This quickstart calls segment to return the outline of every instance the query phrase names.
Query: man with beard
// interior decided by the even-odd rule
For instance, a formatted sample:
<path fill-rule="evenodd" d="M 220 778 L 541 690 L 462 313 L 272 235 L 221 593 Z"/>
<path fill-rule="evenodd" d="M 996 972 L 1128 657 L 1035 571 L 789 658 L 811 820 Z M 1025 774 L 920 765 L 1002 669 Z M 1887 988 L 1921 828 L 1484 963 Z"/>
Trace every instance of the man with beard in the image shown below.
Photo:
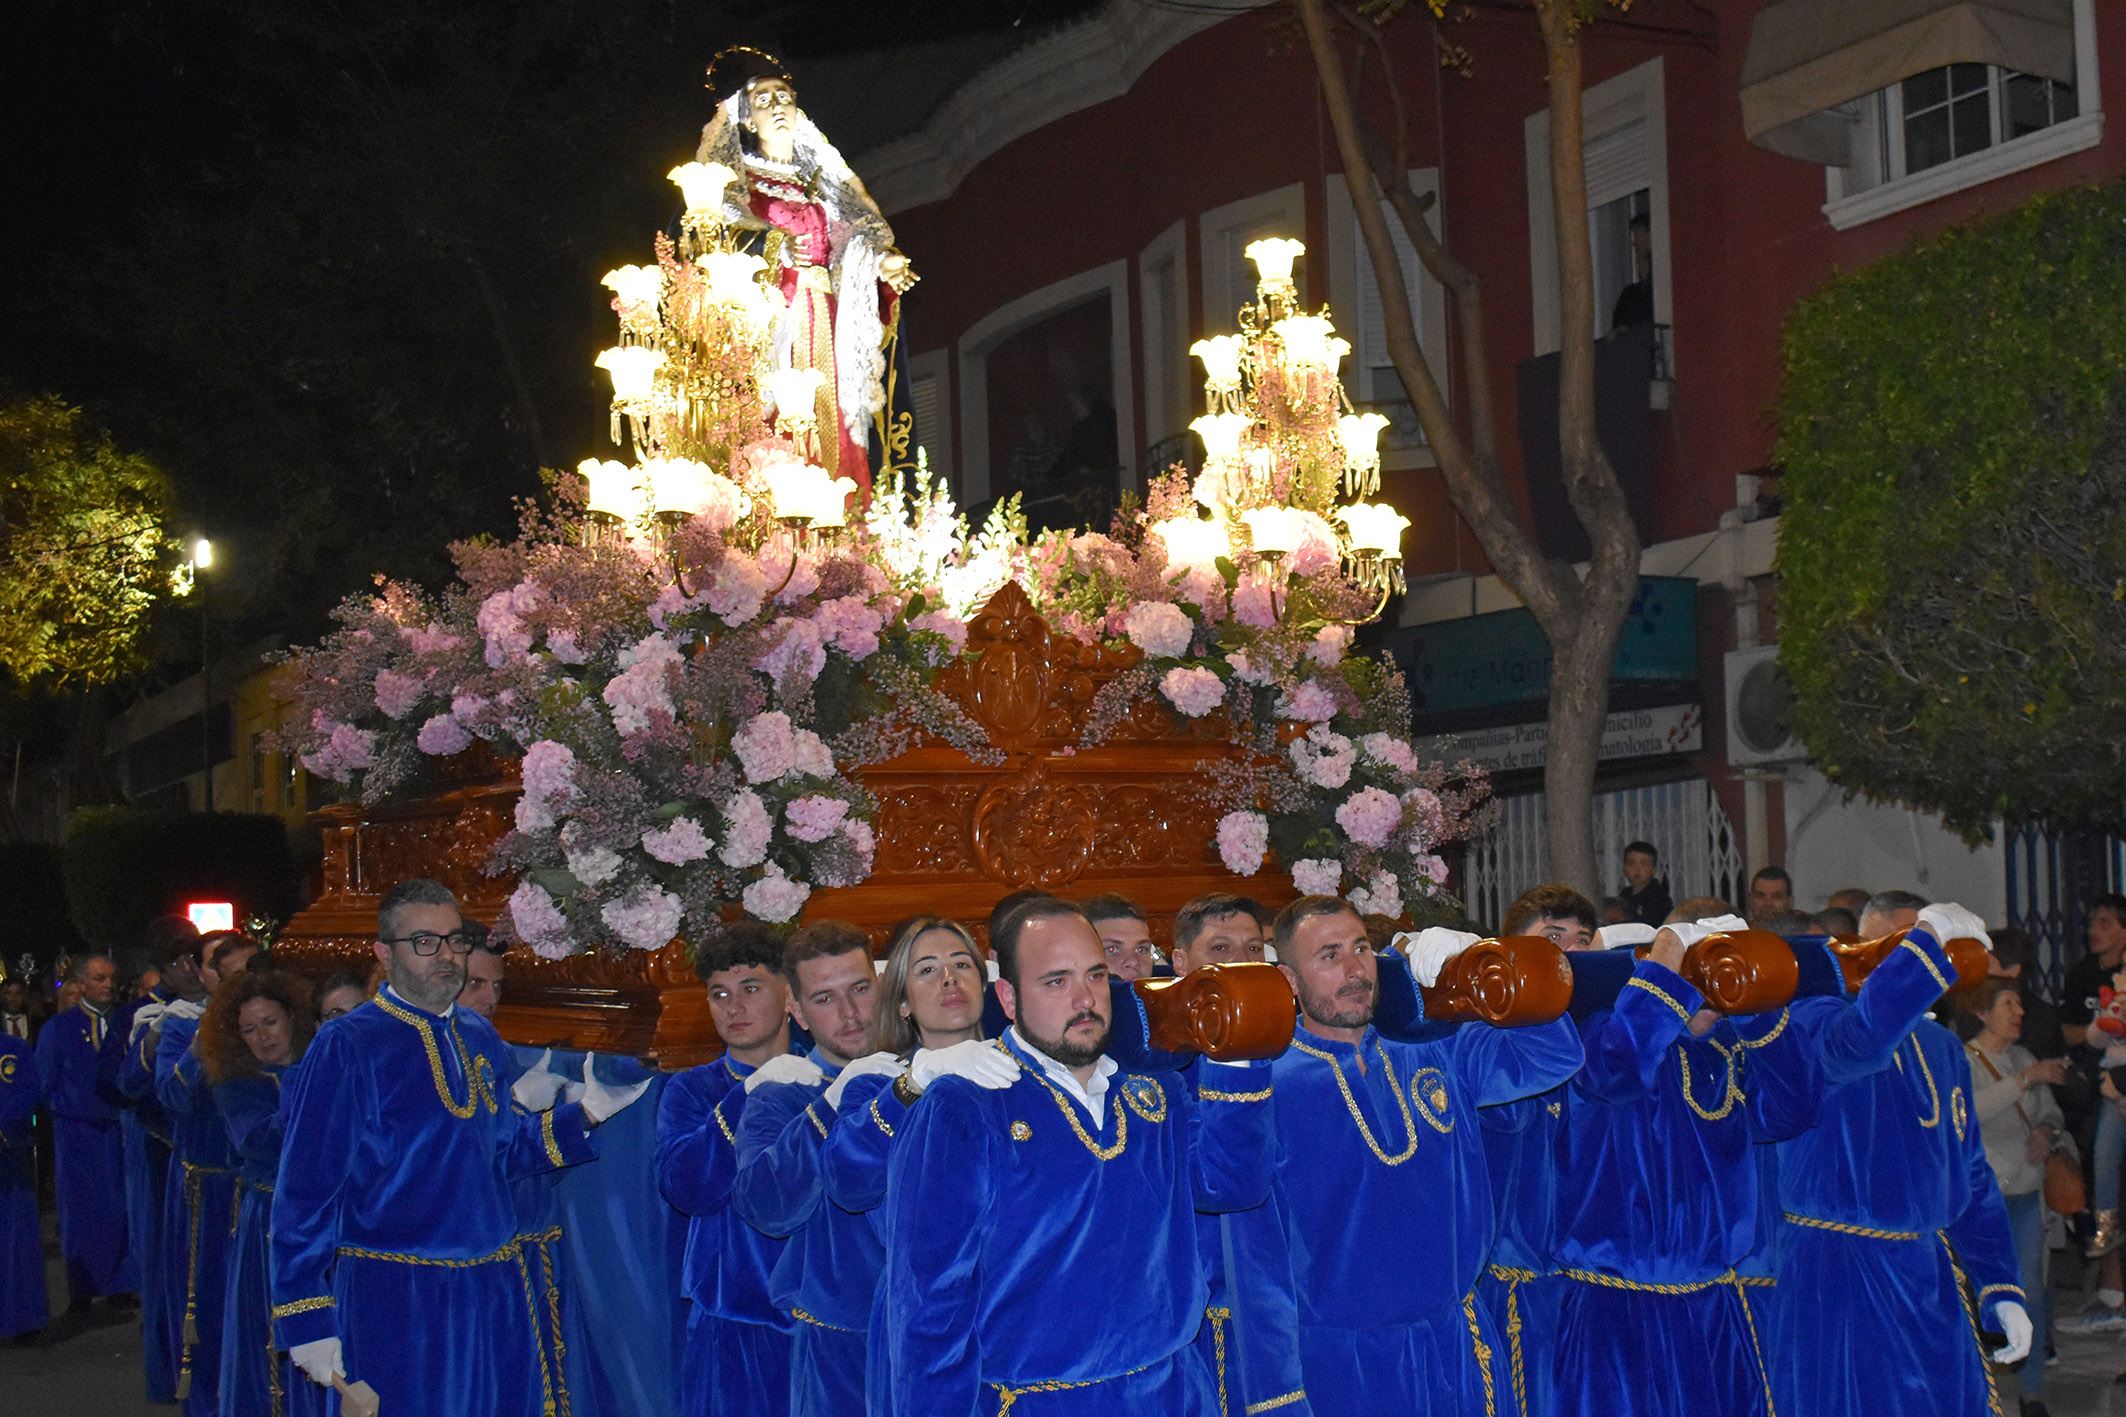
<path fill-rule="evenodd" d="M 384 1411 L 452 1417 L 531 1417 L 554 1410 L 554 1377 L 543 1360 L 509 1179 L 592 1158 L 590 1130 L 635 1099 L 647 1083 L 617 1089 L 599 1082 L 586 1063 L 583 1100 L 533 1115 L 512 1106 L 500 1081 L 509 1066 L 507 1049 L 488 1022 L 456 1004 L 473 943 L 451 891 L 436 881 L 415 878 L 395 885 L 379 903 L 376 954 L 389 973 L 375 1001 L 326 1025 L 283 1085 L 284 1142 L 270 1231 L 270 1282 L 276 1341 L 313 1381 L 326 1385 L 350 1375 L 376 1389 Z"/>
<path fill-rule="evenodd" d="M 1248 1208 L 1263 1202 L 1273 1148 L 1267 1066 L 1202 1063 L 1206 1080 L 1200 1103 L 1169 1079 L 1123 1074 L 1106 1055 L 1112 1008 L 1105 949 L 1075 905 L 1040 898 L 1015 909 L 992 935 L 1000 1002 L 1013 1021 L 1000 1045 L 1021 1068 L 1016 1082 L 995 1090 L 958 1076 L 938 1077 L 908 1114 L 891 1156 L 885 1210 L 888 1251 L 877 1343 L 892 1376 L 893 1411 L 913 1416 L 1006 1412 L 1029 1394 L 1044 1413 L 1099 1417 L 1153 1413 L 1207 1417 L 1220 1411 L 1214 1381 L 1191 1344 L 1203 1320 L 1208 1291 L 1193 1229 L 1193 1212 Z M 1092 1236 L 1087 1219 L 1097 1213 L 1132 1217 L 1128 1238 Z M 906 1101 L 916 1085 L 906 1074 L 896 1084 Z"/>
<path fill-rule="evenodd" d="M 1465 1024 L 1428 1043 L 1391 1041 L 1373 1028 L 1379 970 L 1364 922 L 1349 905 L 1334 896 L 1303 896 L 1280 911 L 1272 928 L 1279 965 L 1295 988 L 1302 1017 L 1291 1048 L 1273 1064 L 1281 1147 L 1277 1179 L 1299 1294 L 1299 1345 L 1307 1394 L 1317 1412 L 1422 1414 L 1492 1411 L 1504 1405 L 1503 1337 L 1474 1293 L 1493 1236 L 1493 1207 L 1478 1108 L 1530 1096 L 1565 1082 L 1583 1062 L 1580 1041 L 1568 1018 L 1520 1029 Z M 1477 937 L 1430 929 L 1406 940 L 1418 984 L 1435 983 L 1442 965 Z"/>

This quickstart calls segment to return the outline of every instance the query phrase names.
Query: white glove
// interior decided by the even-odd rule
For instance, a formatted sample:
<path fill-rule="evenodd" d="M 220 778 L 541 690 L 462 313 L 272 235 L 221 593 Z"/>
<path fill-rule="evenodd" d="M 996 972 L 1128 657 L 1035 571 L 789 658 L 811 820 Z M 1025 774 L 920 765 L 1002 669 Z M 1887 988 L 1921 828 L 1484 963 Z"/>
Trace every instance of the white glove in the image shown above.
<path fill-rule="evenodd" d="M 179 999 L 169 1003 L 163 1010 L 163 1017 L 193 1020 L 203 1017 L 206 1008 L 206 1004 L 183 999 Z"/>
<path fill-rule="evenodd" d="M 1700 938 L 1706 935 L 1738 932 L 1750 929 L 1749 922 L 1740 916 L 1730 914 L 1698 919 L 1696 923 L 1702 932 Z"/>
<path fill-rule="evenodd" d="M 651 1079 L 646 1077 L 630 1085 L 609 1085 L 597 1080 L 594 1071 L 595 1055 L 587 1053 L 584 1061 L 581 1103 L 586 1117 L 592 1124 L 603 1123 L 636 1101 L 649 1086 Z"/>
<path fill-rule="evenodd" d="M 142 1006 L 134 1015 L 129 1036 L 129 1044 L 138 1042 L 144 1032 L 156 1026 L 158 1021 L 168 1009 L 168 1005 L 160 1001 L 152 1001 Z"/>
<path fill-rule="evenodd" d="M 785 1053 L 769 1059 L 745 1079 L 744 1086 L 748 1093 L 763 1085 L 788 1083 L 806 1086 L 819 1086 L 825 1082 L 825 1075 L 822 1069 L 805 1056 L 792 1053 Z"/>
<path fill-rule="evenodd" d="M 1657 933 L 1657 927 L 1642 923 L 1632 922 L 1608 925 L 1599 928 L 1596 933 L 1596 947 L 1603 949 L 1650 944 Z"/>
<path fill-rule="evenodd" d="M 1919 912 L 1914 928 L 1925 930 L 1944 948 L 1951 939 L 1960 938 L 1976 939 L 1990 950 L 1991 941 L 1982 919 L 1972 911 L 1953 903 L 1928 905 Z"/>
<path fill-rule="evenodd" d="M 346 1377 L 342 1354 L 342 1342 L 336 1335 L 293 1346 L 289 1351 L 291 1361 L 313 1381 L 324 1387 L 331 1387 L 334 1376 L 342 1379 Z"/>
<path fill-rule="evenodd" d="M 2005 1340 L 2004 1346 L 1994 1351 L 1991 1356 L 1994 1363 L 2011 1364 L 2026 1357 L 2031 1351 L 2033 1339 L 2033 1324 L 2023 1305 L 2014 1301 L 2004 1300 L 1996 1304 L 1995 1308 Z"/>
<path fill-rule="evenodd" d="M 882 1051 L 854 1060 L 844 1067 L 826 1089 L 824 1097 L 828 1105 L 837 1110 L 848 1084 L 857 1078 L 867 1076 L 898 1076 L 905 1065 L 897 1054 Z"/>
<path fill-rule="evenodd" d="M 1448 961 L 1482 938 L 1478 935 L 1434 926 L 1414 934 L 1406 933 L 1396 936 L 1395 944 L 1408 959 L 1413 973 L 1421 987 L 1429 987 L 1436 983 L 1440 973 Z"/>
<path fill-rule="evenodd" d="M 523 1073 L 511 1087 L 512 1095 L 516 1103 L 532 1113 L 550 1110 L 567 1088 L 567 1080 L 551 1071 L 552 1049 L 548 1047 L 535 1065 Z"/>
<path fill-rule="evenodd" d="M 939 1049 L 917 1049 L 910 1062 L 909 1075 L 917 1088 L 926 1088 L 940 1076 L 958 1076 L 986 1089 L 996 1090 L 1008 1087 L 1018 1079 L 1021 1070 L 1018 1061 L 1003 1050 L 986 1041 L 970 1039 Z"/>

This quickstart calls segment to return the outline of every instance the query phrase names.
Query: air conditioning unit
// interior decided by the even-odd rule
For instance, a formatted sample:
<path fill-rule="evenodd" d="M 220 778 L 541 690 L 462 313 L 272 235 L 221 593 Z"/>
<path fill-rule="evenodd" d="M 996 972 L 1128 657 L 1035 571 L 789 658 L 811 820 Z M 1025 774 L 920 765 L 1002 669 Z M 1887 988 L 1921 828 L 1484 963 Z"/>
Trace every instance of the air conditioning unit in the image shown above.
<path fill-rule="evenodd" d="M 1728 652 L 1725 656 L 1725 687 L 1727 758 L 1732 767 L 1758 767 L 1805 761 L 1808 752 L 1795 733 L 1792 688 L 1777 662 L 1777 645 L 1763 645 Z"/>

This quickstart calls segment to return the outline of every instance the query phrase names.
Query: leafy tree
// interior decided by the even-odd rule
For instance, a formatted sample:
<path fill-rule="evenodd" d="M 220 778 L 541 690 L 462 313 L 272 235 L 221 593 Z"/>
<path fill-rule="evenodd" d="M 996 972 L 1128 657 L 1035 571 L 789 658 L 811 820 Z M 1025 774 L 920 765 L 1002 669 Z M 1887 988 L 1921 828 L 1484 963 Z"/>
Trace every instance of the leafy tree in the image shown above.
<path fill-rule="evenodd" d="M 1379 28 L 1404 10 L 1408 0 L 1365 0 L 1352 7 L 1325 0 L 1295 0 L 1351 187 L 1357 219 L 1381 293 L 1388 352 L 1411 399 L 1453 504 L 1496 572 L 1533 614 L 1553 650 L 1544 782 L 1552 876 L 1596 897 L 1602 893 L 1594 853 L 1592 797 L 1614 654 L 1637 587 L 1641 545 L 1619 482 L 1596 438 L 1594 409 L 1593 283 L 1583 155 L 1581 34 L 1603 9 L 1602 0 L 1527 0 L 1548 59 L 1551 179 L 1556 217 L 1561 347 L 1559 435 L 1565 495 L 1593 550 L 1584 578 L 1571 563 L 1546 556 L 1519 514 L 1499 459 L 1479 278 L 1440 243 L 1407 179 L 1400 99 L 1392 102 L 1397 127 L 1385 137 L 1367 125 L 1332 26 L 1338 23 L 1382 56 L 1381 72 L 1393 84 Z M 1424 265 L 1451 295 L 1457 313 L 1466 399 L 1460 420 L 1446 402 L 1442 372 L 1431 368 L 1417 341 L 1409 294 L 1381 204 L 1391 207 Z M 1449 9 L 1445 0 L 1423 0 L 1437 19 Z M 1447 41 L 1442 52 L 1468 59 L 1461 47 Z"/>
<path fill-rule="evenodd" d="M 145 458 L 118 450 L 105 435 L 87 426 L 80 411 L 52 397 L 38 397 L 0 407 L 0 665 L 20 683 L 51 687 L 105 683 L 137 668 L 142 632 L 148 612 L 160 596 L 187 586 L 189 568 L 164 528 L 171 493 L 165 476 Z"/>
<path fill-rule="evenodd" d="M 2126 829 L 2126 324 L 2126 183 L 2051 193 L 1838 278 L 1797 306 L 1785 330 L 1779 459 L 1785 467 L 1781 549 L 1781 661 L 1794 685 L 1799 732 L 1829 778 L 1868 796 L 1937 812 L 1972 841 L 1990 834 L 1994 820 Z"/>

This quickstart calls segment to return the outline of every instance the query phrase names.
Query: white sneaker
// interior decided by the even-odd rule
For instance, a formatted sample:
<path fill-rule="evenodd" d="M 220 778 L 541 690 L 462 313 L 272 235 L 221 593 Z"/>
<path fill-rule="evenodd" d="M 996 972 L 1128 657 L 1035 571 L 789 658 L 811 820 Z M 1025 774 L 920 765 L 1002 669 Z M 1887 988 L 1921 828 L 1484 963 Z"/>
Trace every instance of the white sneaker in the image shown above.
<path fill-rule="evenodd" d="M 2092 1300 L 2080 1314 L 2058 1320 L 2055 1325 L 2056 1332 L 2071 1334 L 2094 1334 L 2126 1331 L 2126 1305 L 2118 1306 L 2108 1305 L 2099 1300 Z"/>

